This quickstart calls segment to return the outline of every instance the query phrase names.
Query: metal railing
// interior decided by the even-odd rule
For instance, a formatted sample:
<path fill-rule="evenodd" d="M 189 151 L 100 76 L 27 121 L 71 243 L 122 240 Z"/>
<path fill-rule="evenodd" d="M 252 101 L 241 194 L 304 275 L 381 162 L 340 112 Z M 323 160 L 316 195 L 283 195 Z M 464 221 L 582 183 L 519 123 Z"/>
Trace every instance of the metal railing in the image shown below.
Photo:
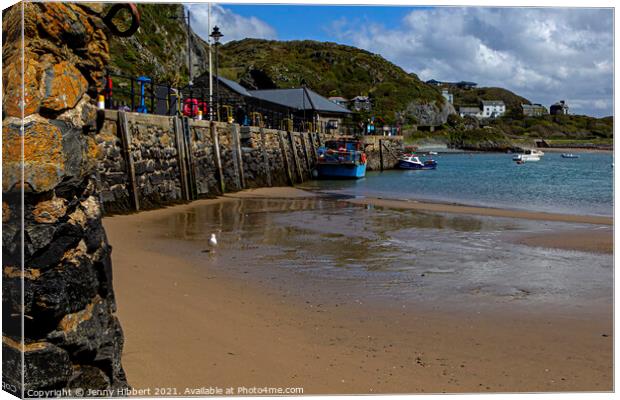
<path fill-rule="evenodd" d="M 167 82 L 158 82 L 147 77 L 140 77 L 130 76 L 108 72 L 106 76 L 105 88 L 100 95 L 104 96 L 105 108 L 119 110 L 171 116 L 183 115 L 194 118 L 198 117 L 199 111 L 203 119 L 207 120 L 211 118 L 216 121 L 233 122 L 246 126 L 258 126 L 273 129 L 291 130 L 301 132 L 337 133 L 353 136 L 360 136 L 365 134 L 365 128 L 359 126 L 348 120 L 338 122 L 330 121 L 315 121 L 311 117 L 305 118 L 271 109 L 263 104 L 255 104 L 234 98 L 220 97 L 219 102 L 214 93 L 210 99 L 209 90 L 203 87 L 176 87 Z M 220 105 L 218 109 L 210 107 L 211 103 Z"/>

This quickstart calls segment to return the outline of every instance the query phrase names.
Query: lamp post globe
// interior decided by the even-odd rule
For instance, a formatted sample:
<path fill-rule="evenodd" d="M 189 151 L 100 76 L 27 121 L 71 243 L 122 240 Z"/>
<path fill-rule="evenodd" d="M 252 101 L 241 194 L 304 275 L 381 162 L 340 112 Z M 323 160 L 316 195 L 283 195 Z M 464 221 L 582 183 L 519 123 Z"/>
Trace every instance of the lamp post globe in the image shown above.
<path fill-rule="evenodd" d="M 219 105 L 220 100 L 219 95 L 219 83 L 218 70 L 219 66 L 218 51 L 218 47 L 220 39 L 224 36 L 220 31 L 218 26 L 214 26 L 213 30 L 209 36 L 214 40 L 215 44 L 215 69 L 216 87 L 215 96 L 216 114 L 218 122 L 219 120 L 219 109 L 220 103 Z"/>

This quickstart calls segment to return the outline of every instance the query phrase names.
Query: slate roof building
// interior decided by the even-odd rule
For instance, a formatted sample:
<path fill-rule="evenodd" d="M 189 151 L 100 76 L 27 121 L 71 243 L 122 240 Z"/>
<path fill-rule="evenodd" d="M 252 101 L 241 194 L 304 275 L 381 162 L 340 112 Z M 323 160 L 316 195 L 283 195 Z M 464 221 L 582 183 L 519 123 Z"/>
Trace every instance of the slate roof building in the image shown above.
<path fill-rule="evenodd" d="M 477 118 L 481 118 L 482 116 L 482 112 L 480 108 L 476 107 L 460 107 L 459 110 L 459 114 L 461 117 L 470 116 Z"/>
<path fill-rule="evenodd" d="M 235 122 L 243 124 L 252 124 L 254 113 L 260 113 L 263 124 L 267 127 L 278 129 L 288 128 L 288 120 L 292 120 L 294 130 L 308 129 L 308 123 L 312 123 L 314 129 L 337 129 L 347 117 L 353 113 L 346 108 L 331 101 L 308 88 L 249 90 L 238 83 L 222 77 L 218 77 L 220 105 L 232 107 Z M 208 91 L 208 74 L 204 74 L 196 79 L 193 87 L 194 93 Z M 226 115 L 224 110 L 220 110 L 220 117 Z M 215 76 L 213 94 L 215 102 Z M 188 95 L 186 88 L 183 94 Z"/>
<path fill-rule="evenodd" d="M 522 104 L 521 107 L 522 107 L 523 115 L 533 117 L 545 115 L 548 113 L 546 107 L 545 107 L 540 104 Z"/>
<path fill-rule="evenodd" d="M 304 121 L 308 122 L 312 122 L 314 126 L 326 129 L 337 129 L 342 123 L 346 117 L 350 116 L 352 112 L 343 106 L 330 101 L 326 98 L 308 88 L 304 87 L 302 88 L 280 89 L 254 90 L 249 92 L 254 98 L 256 105 L 265 110 L 272 109 L 276 109 L 283 113 L 287 114 L 293 119 L 295 127 Z"/>

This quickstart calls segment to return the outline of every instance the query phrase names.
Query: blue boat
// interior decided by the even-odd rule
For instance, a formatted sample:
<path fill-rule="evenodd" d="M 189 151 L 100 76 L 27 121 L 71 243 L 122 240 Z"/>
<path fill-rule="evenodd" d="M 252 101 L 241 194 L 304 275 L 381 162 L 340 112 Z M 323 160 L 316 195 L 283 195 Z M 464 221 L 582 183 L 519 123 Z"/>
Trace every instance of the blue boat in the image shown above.
<path fill-rule="evenodd" d="M 402 169 L 426 170 L 436 169 L 437 165 L 436 161 L 431 159 L 423 162 L 417 156 L 408 154 L 399 159 L 398 167 Z"/>
<path fill-rule="evenodd" d="M 341 138 L 339 139 L 326 141 L 324 146 L 320 147 L 317 152 L 318 156 L 317 167 L 317 173 L 319 178 L 330 179 L 359 179 L 365 176 L 367 161 L 365 152 L 363 150 L 363 144 L 358 140 L 347 138 Z"/>

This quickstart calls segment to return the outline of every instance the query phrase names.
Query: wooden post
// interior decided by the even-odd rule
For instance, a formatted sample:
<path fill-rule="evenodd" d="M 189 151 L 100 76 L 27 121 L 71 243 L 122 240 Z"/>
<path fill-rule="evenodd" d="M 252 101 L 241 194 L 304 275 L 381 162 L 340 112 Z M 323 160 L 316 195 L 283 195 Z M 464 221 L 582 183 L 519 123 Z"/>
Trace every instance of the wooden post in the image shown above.
<path fill-rule="evenodd" d="M 259 129 L 261 141 L 261 147 L 262 151 L 263 163 L 265 170 L 267 182 L 267 185 L 271 187 L 272 185 L 271 174 L 268 155 L 266 145 L 266 140 L 265 135 L 264 128 L 260 127 Z"/>
<path fill-rule="evenodd" d="M 196 180 L 196 176 L 194 159 L 192 149 L 192 136 L 188 117 L 183 117 L 183 132 L 185 148 L 185 152 L 187 163 L 187 178 L 190 197 L 190 200 L 196 199 L 198 197 Z"/>
<path fill-rule="evenodd" d="M 380 164 L 380 171 L 383 172 L 383 140 L 379 139 L 379 146 Z"/>
<path fill-rule="evenodd" d="M 181 119 L 178 116 L 173 118 L 174 123 L 175 139 L 180 174 L 181 188 L 183 195 L 184 200 L 191 200 L 188 184 L 187 169 L 185 150 L 184 137 L 182 123 Z"/>
<path fill-rule="evenodd" d="M 297 155 L 296 146 L 294 138 L 294 133 L 290 131 L 288 133 L 289 141 L 293 157 L 294 166 L 296 171 L 296 175 L 299 177 L 299 181 L 303 183 L 303 175 L 302 177 L 299 161 Z"/>
<path fill-rule="evenodd" d="M 317 149 L 315 144 L 315 140 L 316 141 L 314 137 L 315 133 L 313 132 L 309 132 L 309 140 L 310 140 L 313 157 L 313 164 L 316 164 L 318 157 Z"/>
<path fill-rule="evenodd" d="M 282 154 L 287 174 L 288 180 L 290 185 L 294 185 L 294 180 L 293 180 L 289 162 L 288 155 L 286 149 L 285 140 L 283 136 L 285 132 L 279 131 L 278 132 L 278 136 L 280 147 Z"/>
<path fill-rule="evenodd" d="M 312 167 L 309 155 L 308 154 L 308 147 L 306 142 L 306 138 L 303 132 L 300 132 L 302 144 L 303 149 L 307 167 L 308 171 L 308 176 L 311 177 L 312 171 Z"/>
<path fill-rule="evenodd" d="M 222 165 L 219 144 L 219 136 L 215 122 L 211 122 L 211 132 L 213 143 L 215 158 L 216 165 L 218 173 L 218 178 L 221 194 L 225 194 L 225 182 Z"/>
<path fill-rule="evenodd" d="M 123 154 L 127 167 L 129 186 L 129 194 L 135 211 L 139 211 L 140 207 L 139 202 L 139 196 L 136 183 L 135 168 L 133 158 L 131 151 L 131 143 L 126 113 L 123 111 L 118 111 L 117 126 L 119 137 L 120 135 L 123 149 Z"/>
<path fill-rule="evenodd" d="M 240 138 L 240 132 L 238 124 L 232 124 L 231 127 L 233 134 L 233 140 L 232 145 L 236 148 L 235 153 L 237 154 L 238 166 L 238 178 L 241 190 L 245 188 L 245 179 L 243 163 L 243 155 L 241 147 Z"/>

